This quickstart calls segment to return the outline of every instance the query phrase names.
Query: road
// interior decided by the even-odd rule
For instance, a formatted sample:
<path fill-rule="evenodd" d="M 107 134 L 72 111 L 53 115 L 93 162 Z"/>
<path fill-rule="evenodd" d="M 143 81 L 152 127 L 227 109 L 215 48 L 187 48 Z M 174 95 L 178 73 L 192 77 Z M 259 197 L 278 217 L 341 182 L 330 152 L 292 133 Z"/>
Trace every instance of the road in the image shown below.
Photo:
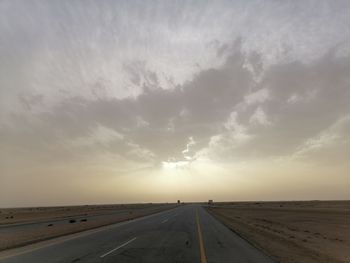
<path fill-rule="evenodd" d="M 227 262 L 241 263 L 246 262 L 254 262 L 265 263 L 273 261 L 227 228 L 209 214 L 200 205 L 185 205 L 174 209 L 130 221 L 109 226 L 43 242 L 26 247 L 0 252 L 0 263 L 47 263 L 66 262 L 70 263 L 93 262 L 133 263 L 138 262 L 198 262 L 202 263 Z"/>

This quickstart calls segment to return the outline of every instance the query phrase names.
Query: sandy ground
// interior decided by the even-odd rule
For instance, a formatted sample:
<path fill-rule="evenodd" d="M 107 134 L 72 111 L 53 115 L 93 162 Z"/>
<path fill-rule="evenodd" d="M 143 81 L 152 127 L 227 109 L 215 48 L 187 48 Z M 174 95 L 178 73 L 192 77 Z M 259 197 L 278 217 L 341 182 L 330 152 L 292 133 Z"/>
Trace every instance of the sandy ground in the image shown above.
<path fill-rule="evenodd" d="M 71 216 L 83 216 L 104 214 L 122 210 L 130 210 L 147 208 L 167 204 L 118 204 L 114 205 L 95 205 L 73 206 L 42 207 L 15 208 L 0 209 L 0 225 L 7 224 L 22 223 L 42 221 L 45 221 L 50 219 L 63 218 Z"/>
<path fill-rule="evenodd" d="M 129 205 L 101 205 L 81 206 L 59 207 L 16 208 L 0 209 L 0 250 L 16 247 L 51 238 L 73 233 L 106 225 L 124 221 L 162 211 L 173 208 L 177 205 L 174 204 L 133 204 Z M 53 222 L 56 220 L 61 220 L 60 223 Z M 75 219 L 74 224 L 69 221 Z"/>
<path fill-rule="evenodd" d="M 228 226 L 234 231 L 271 256 L 280 262 L 301 262 L 306 263 L 321 262 L 350 262 L 350 201 L 306 201 L 302 202 L 256 202 L 216 203 L 206 209 Z"/>

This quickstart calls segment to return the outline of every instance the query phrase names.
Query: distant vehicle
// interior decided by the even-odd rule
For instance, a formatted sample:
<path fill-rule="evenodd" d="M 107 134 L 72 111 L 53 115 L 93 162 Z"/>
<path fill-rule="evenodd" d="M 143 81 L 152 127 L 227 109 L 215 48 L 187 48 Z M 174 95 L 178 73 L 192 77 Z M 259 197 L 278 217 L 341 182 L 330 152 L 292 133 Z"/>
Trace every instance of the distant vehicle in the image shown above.
<path fill-rule="evenodd" d="M 212 205 L 213 204 L 213 200 L 208 200 L 208 205 Z"/>

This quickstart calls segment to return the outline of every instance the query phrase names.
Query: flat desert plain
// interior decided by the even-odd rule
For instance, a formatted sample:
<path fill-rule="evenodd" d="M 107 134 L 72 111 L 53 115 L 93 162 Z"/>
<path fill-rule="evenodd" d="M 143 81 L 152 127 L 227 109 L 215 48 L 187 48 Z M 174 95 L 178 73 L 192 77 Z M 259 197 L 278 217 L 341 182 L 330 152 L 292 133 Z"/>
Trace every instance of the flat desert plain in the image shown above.
<path fill-rule="evenodd" d="M 234 231 L 257 247 L 261 249 L 279 262 L 301 262 L 305 263 L 322 262 L 350 262 L 350 201 L 292 201 L 290 202 L 245 202 L 223 203 L 216 203 L 207 207 L 208 210 L 212 215 L 220 220 Z"/>
<path fill-rule="evenodd" d="M 52 238 L 82 231 L 106 225 L 124 221 L 152 214 L 176 207 L 176 204 L 128 204 L 126 205 L 96 205 L 74 206 L 48 207 L 14 208 L 0 209 L 0 250 L 16 247 Z"/>

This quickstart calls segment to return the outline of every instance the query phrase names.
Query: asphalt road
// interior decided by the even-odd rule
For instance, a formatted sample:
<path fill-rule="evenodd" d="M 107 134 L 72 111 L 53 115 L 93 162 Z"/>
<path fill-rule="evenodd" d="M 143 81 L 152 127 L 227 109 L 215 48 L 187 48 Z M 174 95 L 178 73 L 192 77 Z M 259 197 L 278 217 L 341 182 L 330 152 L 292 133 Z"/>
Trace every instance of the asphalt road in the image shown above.
<path fill-rule="evenodd" d="M 232 262 L 236 263 L 251 262 L 265 263 L 273 261 L 227 228 L 209 214 L 200 205 L 186 205 L 174 209 L 134 220 L 105 227 L 98 229 L 51 240 L 21 248 L 0 252 L 0 262 L 7 263 L 37 263 L 74 262 L 78 263 L 85 262 L 109 262 L 118 263 L 153 262 L 199 262 L 203 263 L 226 262 Z"/>

